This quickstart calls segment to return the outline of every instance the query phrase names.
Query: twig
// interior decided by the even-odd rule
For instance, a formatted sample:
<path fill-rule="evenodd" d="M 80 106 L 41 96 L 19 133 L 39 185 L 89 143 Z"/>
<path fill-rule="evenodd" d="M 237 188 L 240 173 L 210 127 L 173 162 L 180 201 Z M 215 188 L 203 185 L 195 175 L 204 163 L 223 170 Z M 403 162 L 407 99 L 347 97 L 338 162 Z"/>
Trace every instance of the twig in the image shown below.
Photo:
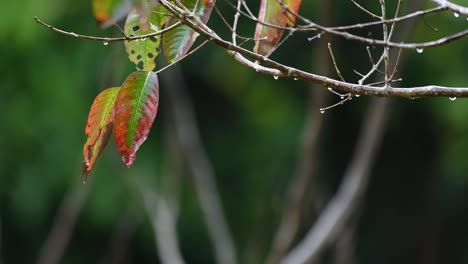
<path fill-rule="evenodd" d="M 283 259 L 281 263 L 288 264 L 294 264 L 303 263 L 315 259 L 325 246 L 329 244 L 342 228 L 348 218 L 360 201 L 366 188 L 371 168 L 374 162 L 383 134 L 389 108 L 389 101 L 385 99 L 374 99 L 363 122 L 363 127 L 359 137 L 357 145 L 354 152 L 352 160 L 346 171 L 342 184 L 335 195 L 302 241 Z"/>
<path fill-rule="evenodd" d="M 179 21 L 172 25 L 160 31 L 147 34 L 138 36 L 128 36 L 124 35 L 123 37 L 100 37 L 80 34 L 63 30 L 55 27 L 46 23 L 41 20 L 36 16 L 34 18 L 36 22 L 46 27 L 55 32 L 69 36 L 77 38 L 85 39 L 104 42 L 106 43 L 120 41 L 127 41 L 138 40 L 155 36 L 160 35 L 173 29 L 181 25 L 181 22 Z"/>
<path fill-rule="evenodd" d="M 189 52 L 184 55 L 173 62 L 167 65 L 155 72 L 157 74 L 159 74 L 170 68 L 174 66 L 181 61 L 185 59 L 189 56 L 193 54 L 206 45 L 206 44 L 210 41 L 206 40 L 203 42 L 195 48 L 193 49 Z"/>
<path fill-rule="evenodd" d="M 447 8 L 459 14 L 468 15 L 468 7 L 466 7 L 444 0 L 431 0 L 434 2 L 438 4 L 442 7 Z"/>
<path fill-rule="evenodd" d="M 351 1 L 357 8 L 370 15 L 370 16 L 378 19 L 381 20 L 384 18 L 382 17 L 381 17 L 371 12 L 370 11 L 363 7 L 358 3 L 354 0 L 351 0 Z"/>
<path fill-rule="evenodd" d="M 162 79 L 165 85 L 173 116 L 177 142 L 182 152 L 193 177 L 195 187 L 205 219 L 207 228 L 215 250 L 216 263 L 231 264 L 237 263 L 234 243 L 226 223 L 225 217 L 222 211 L 221 201 L 216 187 L 214 170 L 202 145 L 195 119 L 193 107 L 191 102 L 183 90 L 185 86 L 182 74 L 177 70 L 176 66 L 170 70 L 165 72 Z"/>

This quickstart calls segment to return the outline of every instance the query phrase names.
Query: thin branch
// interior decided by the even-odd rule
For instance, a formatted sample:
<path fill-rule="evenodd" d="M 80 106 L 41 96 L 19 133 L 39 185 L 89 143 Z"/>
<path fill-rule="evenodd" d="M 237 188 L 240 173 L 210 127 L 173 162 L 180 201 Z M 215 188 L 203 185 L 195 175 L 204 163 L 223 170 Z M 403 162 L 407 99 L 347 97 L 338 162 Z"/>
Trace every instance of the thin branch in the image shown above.
<path fill-rule="evenodd" d="M 104 42 L 106 43 L 120 41 L 127 41 L 138 40 L 159 35 L 169 31 L 181 25 L 181 22 L 179 21 L 172 25 L 162 30 L 155 32 L 143 35 L 137 36 L 126 36 L 125 33 L 123 37 L 100 37 L 80 34 L 63 30 L 55 27 L 42 21 L 36 15 L 34 18 L 36 22 L 53 31 L 58 33 L 77 38 L 85 39 Z"/>
<path fill-rule="evenodd" d="M 466 7 L 444 0 L 431 0 L 434 2 L 438 4 L 442 7 L 447 8 L 459 14 L 466 15 L 468 15 L 468 7 Z"/>
<path fill-rule="evenodd" d="M 304 263 L 316 259 L 326 245 L 330 243 L 342 229 L 348 218 L 359 203 L 366 189 L 371 169 L 374 162 L 382 139 L 390 105 L 388 99 L 374 99 L 367 112 L 367 115 L 363 122 L 363 127 L 361 132 L 351 161 L 345 173 L 343 181 L 336 194 L 319 217 L 316 222 L 300 243 L 283 259 L 281 263 L 290 264 Z"/>
<path fill-rule="evenodd" d="M 351 0 L 352 3 L 359 9 L 366 13 L 372 17 L 376 18 L 380 20 L 384 20 L 382 18 L 384 17 L 381 17 L 375 14 L 363 7 L 358 3 L 354 0 Z"/>
<path fill-rule="evenodd" d="M 195 48 L 190 51 L 183 56 L 179 58 L 173 62 L 167 65 L 155 72 L 157 74 L 159 74 L 172 67 L 189 56 L 193 54 L 206 45 L 206 44 L 210 41 L 206 40 L 203 42 Z"/>

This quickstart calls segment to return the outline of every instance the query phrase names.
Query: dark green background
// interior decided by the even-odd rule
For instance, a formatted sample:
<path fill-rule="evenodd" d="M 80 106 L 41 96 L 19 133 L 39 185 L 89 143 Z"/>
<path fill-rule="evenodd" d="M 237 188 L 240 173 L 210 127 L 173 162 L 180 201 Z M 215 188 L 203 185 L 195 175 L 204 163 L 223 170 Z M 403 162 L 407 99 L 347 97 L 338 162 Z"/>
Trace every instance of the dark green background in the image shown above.
<path fill-rule="evenodd" d="M 122 42 L 109 44 L 72 38 L 51 32 L 35 23 L 32 16 L 38 16 L 47 22 L 67 30 L 92 35 L 115 36 L 119 34 L 115 29 L 99 30 L 92 17 L 90 1 L 24 0 L 0 2 L 0 228 L 0 263 L 34 263 L 52 226 L 56 212 L 65 193 L 82 179 L 80 174 L 81 150 L 85 137 L 83 132 L 89 108 L 95 96 L 104 88 L 120 85 L 135 67 L 127 60 Z M 359 263 L 468 263 L 468 257 L 468 161 L 468 104 L 466 99 L 431 98 L 427 99 L 393 99 L 391 116 L 365 198 L 356 233 L 354 249 Z M 236 244 L 241 263 L 261 263 L 270 245 L 280 214 L 284 191 L 295 170 L 309 87 L 307 83 L 261 75 L 237 63 L 219 47 L 211 44 L 181 64 L 195 107 L 203 142 L 214 165 L 222 201 Z M 122 217 L 128 217 L 137 229 L 131 238 L 127 263 L 153 263 L 158 261 L 152 230 L 138 194 L 132 184 L 134 179 L 143 178 L 158 190 L 166 153 L 168 106 L 161 86 L 160 110 L 150 136 L 139 152 L 134 166 L 127 170 L 121 162 L 112 139 L 90 176 L 90 182 L 77 188 L 90 188 L 85 204 L 79 215 L 72 237 L 61 263 L 104 263 L 113 230 Z M 336 188 L 351 157 L 356 137 L 370 98 L 361 97 L 326 113 L 325 137 L 321 143 L 319 187 L 331 195 Z M 436 84 L 452 86 L 468 86 L 467 38 L 446 46 L 427 50 L 421 54 L 408 49 L 401 86 Z M 183 255 L 187 263 L 213 263 L 212 250 L 188 170 L 182 170 L 178 230 Z M 309 34 L 297 34 L 273 58 L 306 70 L 315 64 L 314 47 L 319 40 L 308 42 Z M 364 45 L 341 40 L 334 42 L 336 56 L 345 77 L 352 82 L 357 79 L 353 69 L 363 72 L 369 68 Z M 441 37 L 458 29 L 467 29 L 468 22 L 465 17 L 456 18 L 449 12 L 426 17 L 426 22 L 440 29 L 436 33 L 420 19 L 411 40 L 422 41 Z M 370 19 L 348 1 L 338 1 L 335 24 L 347 24 Z M 319 14 L 316 1 L 305 1 L 301 12 L 314 20 Z M 230 36 L 218 18 L 212 17 L 211 25 L 226 37 Z M 241 32 L 246 35 L 252 34 L 254 26 L 249 20 L 241 20 Z M 218 1 L 221 9 L 231 22 L 233 12 L 225 2 Z M 374 28 L 372 36 L 379 37 L 379 28 Z M 368 8 L 378 11 L 376 3 Z"/>

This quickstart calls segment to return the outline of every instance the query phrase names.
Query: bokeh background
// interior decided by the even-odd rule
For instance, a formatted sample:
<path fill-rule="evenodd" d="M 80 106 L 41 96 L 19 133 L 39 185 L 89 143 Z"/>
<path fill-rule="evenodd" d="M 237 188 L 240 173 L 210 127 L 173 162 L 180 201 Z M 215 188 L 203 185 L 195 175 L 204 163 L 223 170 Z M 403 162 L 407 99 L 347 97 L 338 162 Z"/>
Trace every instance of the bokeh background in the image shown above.
<path fill-rule="evenodd" d="M 103 43 L 73 38 L 54 33 L 35 23 L 32 17 L 37 16 L 49 23 L 66 30 L 100 36 L 119 36 L 116 29 L 100 30 L 92 17 L 91 1 L 22 0 L 0 2 L 0 92 L 0 263 L 36 263 L 47 250 L 61 251 L 59 263 L 160 263 L 152 226 L 139 186 L 144 186 L 172 201 L 177 215 L 177 231 L 182 255 L 187 263 L 215 263 L 214 254 L 191 174 L 173 146 L 174 130 L 166 88 L 162 84 L 159 114 L 148 140 L 140 149 L 135 165 L 130 169 L 123 167 L 112 138 L 86 184 L 82 184 L 80 161 L 87 113 L 95 96 L 104 88 L 120 85 L 135 67 L 127 60 L 122 43 Z M 210 44 L 180 64 L 185 90 L 193 104 L 202 143 L 214 168 L 215 178 L 224 212 L 235 243 L 239 263 L 262 263 L 270 247 L 279 222 L 287 186 L 296 172 L 302 144 L 301 136 L 307 120 L 311 90 L 323 89 L 303 82 L 262 75 L 237 63 L 219 47 Z M 468 263 L 468 157 L 468 105 L 465 99 L 432 98 L 416 99 L 391 99 L 390 115 L 370 176 L 370 181 L 357 214 L 353 217 L 352 256 L 346 263 Z M 313 179 L 315 191 L 306 200 L 310 208 L 323 208 L 334 194 L 353 155 L 357 137 L 371 98 L 361 97 L 323 113 L 324 124 L 318 151 L 311 162 L 319 167 Z M 411 50 L 403 52 L 405 59 L 401 67 L 402 86 L 437 84 L 451 86 L 468 86 L 467 38 L 445 46 L 426 50 L 421 54 Z M 278 60 L 303 69 L 318 68 L 316 48 L 324 39 L 306 40 L 313 35 L 296 33 L 273 57 Z M 416 27 L 409 40 L 422 41 L 440 37 L 468 27 L 467 18 L 446 12 L 416 20 Z M 337 61 L 346 79 L 355 82 L 358 78 L 353 69 L 364 73 L 370 66 L 364 45 L 335 38 L 332 43 Z M 348 1 L 338 1 L 332 10 L 322 10 L 323 1 L 303 1 L 302 14 L 316 20 L 327 14 L 334 26 L 371 20 Z M 58 218 L 69 229 L 55 231 L 62 240 L 51 248 L 44 248 Z M 322 263 L 337 263 L 336 248 L 332 245 L 323 254 Z M 225 37 L 231 35 L 214 13 L 210 24 Z M 250 36 L 255 28 L 251 21 L 243 18 L 240 25 L 242 34 Z M 232 10 L 226 2 L 218 1 L 220 10 L 232 22 Z M 313 223 L 315 213 L 309 212 L 298 239 Z M 379 37 L 379 27 L 362 31 L 372 37 Z M 325 106 L 340 101 L 337 96 L 329 95 Z M 378 1 L 373 1 L 365 6 L 378 12 Z M 257 1 L 248 1 L 256 12 Z M 388 10 L 395 10 L 392 1 Z M 395 29 L 403 30 L 406 24 Z"/>

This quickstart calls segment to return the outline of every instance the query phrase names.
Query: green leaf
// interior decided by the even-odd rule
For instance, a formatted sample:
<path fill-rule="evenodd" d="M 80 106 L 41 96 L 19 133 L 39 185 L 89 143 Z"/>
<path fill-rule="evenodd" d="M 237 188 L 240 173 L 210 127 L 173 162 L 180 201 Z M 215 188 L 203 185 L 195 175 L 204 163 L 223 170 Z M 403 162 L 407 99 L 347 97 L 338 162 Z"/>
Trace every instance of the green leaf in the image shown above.
<path fill-rule="evenodd" d="M 157 113 L 159 97 L 159 88 L 157 75 L 153 72 L 138 71 L 133 73 L 126 79 L 121 88 L 115 102 L 115 109 L 113 130 L 117 148 L 126 166 L 130 167 L 133 163 L 135 159 L 135 153 L 147 137 L 155 117 Z"/>
<path fill-rule="evenodd" d="M 85 129 L 85 133 L 87 137 L 87 141 L 84 145 L 83 152 L 84 159 L 83 164 L 83 173 L 86 177 L 93 167 L 98 157 L 106 145 L 112 131 L 113 125 L 114 103 L 120 87 L 115 87 L 104 90 L 96 97 L 91 107 Z"/>
<path fill-rule="evenodd" d="M 281 27 L 289 26 L 290 27 L 294 26 L 296 18 L 297 17 L 286 9 L 282 7 L 278 0 L 261 0 L 258 20 L 264 23 Z M 254 48 L 254 52 L 264 55 L 270 55 L 276 48 L 281 39 L 284 30 L 279 28 L 272 27 L 261 23 L 257 23 L 255 35 L 256 43 Z M 287 5 L 293 13 L 297 13 L 301 4 L 301 0 L 283 0 L 285 5 Z"/>
<path fill-rule="evenodd" d="M 187 53 L 195 41 L 198 36 L 198 34 L 189 27 L 185 25 L 182 25 L 168 32 L 164 33 L 163 40 L 163 46 L 164 54 L 168 62 L 171 63 L 183 56 Z M 195 10 L 194 14 L 204 23 L 208 21 L 212 11 L 215 1 L 213 0 L 181 0 L 182 4 L 183 4 L 190 10 Z M 179 20 L 175 17 L 171 17 L 166 24 L 166 28 L 176 23 Z"/>
<path fill-rule="evenodd" d="M 132 0 L 92 0 L 93 12 L 95 19 L 99 22 L 102 27 L 107 27 L 115 23 L 121 19 L 125 17 L 132 7 Z"/>
<path fill-rule="evenodd" d="M 160 51 L 161 36 L 154 36 L 144 39 L 129 41 L 125 41 L 125 47 L 129 58 L 136 66 L 138 70 L 149 71 L 153 71 L 156 67 L 156 59 Z M 158 4 L 154 13 L 149 11 L 149 17 L 145 18 L 137 8 L 133 9 L 128 15 L 124 29 L 124 33 L 128 36 L 139 36 L 149 34 L 160 30 L 168 17 L 161 12 L 167 12 L 162 5 Z M 151 11 L 149 4 L 147 4 L 149 10 Z"/>

